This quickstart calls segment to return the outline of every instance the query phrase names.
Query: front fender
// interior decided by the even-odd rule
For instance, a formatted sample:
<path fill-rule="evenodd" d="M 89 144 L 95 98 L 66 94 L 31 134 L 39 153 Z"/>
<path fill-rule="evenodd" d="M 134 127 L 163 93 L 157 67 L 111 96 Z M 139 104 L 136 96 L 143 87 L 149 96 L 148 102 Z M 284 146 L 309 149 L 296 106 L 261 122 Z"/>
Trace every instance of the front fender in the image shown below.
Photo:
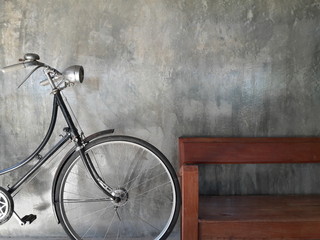
<path fill-rule="evenodd" d="M 76 154 L 76 146 L 75 146 L 71 148 L 63 158 L 60 163 L 56 171 L 53 181 L 52 188 L 52 192 L 51 196 L 52 200 L 53 211 L 58 224 L 60 223 L 60 222 L 57 215 L 57 209 L 56 204 L 58 201 L 57 197 L 56 196 L 57 188 L 56 190 L 57 184 L 57 180 L 61 172 L 61 171 L 65 164 L 73 154 Z M 109 130 L 105 130 L 98 132 L 97 132 L 87 137 L 83 140 L 85 144 L 90 142 L 95 139 L 100 138 L 113 133 L 114 131 L 114 129 L 107 129 Z"/>

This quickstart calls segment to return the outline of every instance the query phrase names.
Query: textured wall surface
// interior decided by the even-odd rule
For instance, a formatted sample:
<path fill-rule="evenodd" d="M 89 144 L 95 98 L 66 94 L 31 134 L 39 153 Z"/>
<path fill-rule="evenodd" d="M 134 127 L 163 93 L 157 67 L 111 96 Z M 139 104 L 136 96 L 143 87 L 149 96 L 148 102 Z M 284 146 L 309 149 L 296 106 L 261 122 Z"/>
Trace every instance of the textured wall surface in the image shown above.
<path fill-rule="evenodd" d="M 37 52 L 43 61 L 62 70 L 69 65 L 80 64 L 84 66 L 86 79 L 83 84 L 65 91 L 84 130 L 89 133 L 108 128 L 115 128 L 117 133 L 125 133 L 146 139 L 163 151 L 174 165 L 178 167 L 177 150 L 177 138 L 183 135 L 240 136 L 320 136 L 320 1 L 302 0 L 174 0 L 67 0 L 0 0 L 0 67 L 13 63 L 26 52 Z M 18 72 L 0 75 L 0 151 L 1 169 L 19 161 L 37 145 L 47 128 L 51 109 L 51 96 L 47 88 L 39 87 L 38 80 L 44 77 L 38 73 L 18 90 L 16 88 L 27 72 L 23 70 Z M 214 166 L 201 170 L 204 176 L 201 180 L 203 193 L 225 194 L 320 193 L 319 166 L 311 164 L 301 165 L 268 165 Z M 64 236 L 63 230 L 55 222 L 51 207 L 50 189 L 56 162 L 44 169 L 16 198 L 16 210 L 21 215 L 33 213 L 38 215 L 38 220 L 28 227 L 20 228 L 14 219 L 0 227 L 0 236 Z M 1 186 L 9 185 L 22 171 L 0 177 Z M 60 120 L 57 130 L 65 126 Z"/>

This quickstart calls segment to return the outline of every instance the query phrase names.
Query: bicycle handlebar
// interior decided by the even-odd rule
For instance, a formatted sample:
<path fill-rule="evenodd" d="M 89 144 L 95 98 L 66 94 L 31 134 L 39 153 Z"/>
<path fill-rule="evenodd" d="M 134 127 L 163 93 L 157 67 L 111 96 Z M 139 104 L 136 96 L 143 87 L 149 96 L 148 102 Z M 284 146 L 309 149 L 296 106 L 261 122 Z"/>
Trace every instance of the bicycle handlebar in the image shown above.
<path fill-rule="evenodd" d="M 19 60 L 22 61 L 22 62 L 4 67 L 0 70 L 5 73 L 9 71 L 13 71 L 29 67 L 30 66 L 46 66 L 44 65 L 46 64 L 36 61 L 40 59 L 39 55 L 37 54 L 32 53 L 28 53 L 26 54 L 25 54 L 23 59 Z"/>
<path fill-rule="evenodd" d="M 18 70 L 24 68 L 25 68 L 24 63 L 17 63 L 19 64 L 15 64 L 8 66 L 4 67 L 0 70 L 4 73 L 5 73 L 9 71 L 13 71 Z"/>
<path fill-rule="evenodd" d="M 36 70 L 41 67 L 45 67 L 46 69 L 48 80 L 41 81 L 40 84 L 43 86 L 48 85 L 51 81 L 51 85 L 52 83 L 54 88 L 55 87 L 53 83 L 54 82 L 58 80 L 61 80 L 65 82 L 65 86 L 63 87 L 69 86 L 71 84 L 72 85 L 77 82 L 78 82 L 82 83 L 83 79 L 84 71 L 82 66 L 76 65 L 71 66 L 66 69 L 61 73 L 55 69 L 43 63 L 38 61 L 40 59 L 39 55 L 32 53 L 28 53 L 24 55 L 24 59 L 20 60 L 22 62 L 4 67 L 0 70 L 4 73 L 21 69 L 33 66 L 35 67 L 22 83 L 24 83 L 34 72 Z M 19 88 L 21 85 L 20 83 Z"/>
<path fill-rule="evenodd" d="M 4 73 L 11 71 L 15 71 L 21 69 L 26 68 L 30 66 L 44 66 L 44 64 L 40 62 L 36 61 L 25 61 L 23 62 L 7 66 L 2 68 L 1 71 Z"/>

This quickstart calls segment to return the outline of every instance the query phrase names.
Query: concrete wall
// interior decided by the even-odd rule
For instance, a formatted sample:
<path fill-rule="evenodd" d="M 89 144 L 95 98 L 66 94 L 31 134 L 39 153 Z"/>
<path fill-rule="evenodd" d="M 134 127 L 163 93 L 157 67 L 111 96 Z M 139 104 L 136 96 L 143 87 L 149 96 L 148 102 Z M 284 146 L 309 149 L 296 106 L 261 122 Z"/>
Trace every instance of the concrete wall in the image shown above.
<path fill-rule="evenodd" d="M 40 0 L 0 0 L 0 67 L 14 62 L 26 52 L 37 52 L 43 61 L 62 70 L 68 65 L 79 64 L 84 65 L 86 78 L 82 85 L 65 91 L 85 131 L 89 133 L 108 128 L 116 128 L 117 132 L 133 135 L 150 141 L 168 156 L 174 166 L 178 167 L 177 150 L 177 138 L 182 135 L 240 136 L 320 136 L 320 64 L 320 1 L 302 0 L 254 0 L 174 0 L 106 0 Z M 51 99 L 48 90 L 38 85 L 39 73 L 17 91 L 16 87 L 27 73 L 23 71 L 0 76 L 0 135 L 1 167 L 7 167 L 21 159 L 39 142 L 49 122 Z M 234 194 L 269 193 L 320 193 L 319 166 L 311 164 L 301 165 L 270 165 L 216 166 L 201 170 L 205 177 L 201 180 L 204 193 Z M 20 228 L 13 218 L 7 225 L 0 226 L 0 236 L 63 236 L 63 232 L 55 222 L 50 203 L 50 189 L 55 163 L 44 170 L 16 198 L 16 210 L 21 214 L 36 213 L 39 219 L 29 227 Z M 16 179 L 20 172 L 0 177 L 2 187 L 11 184 L 11 178 Z M 60 120 L 59 127 L 65 127 Z"/>

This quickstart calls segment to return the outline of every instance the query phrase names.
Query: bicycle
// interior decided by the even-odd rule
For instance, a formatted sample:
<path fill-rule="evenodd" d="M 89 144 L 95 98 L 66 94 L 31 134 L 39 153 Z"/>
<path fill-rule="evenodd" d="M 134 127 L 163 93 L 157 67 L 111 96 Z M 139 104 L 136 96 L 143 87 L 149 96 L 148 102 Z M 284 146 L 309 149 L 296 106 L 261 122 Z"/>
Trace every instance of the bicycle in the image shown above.
<path fill-rule="evenodd" d="M 101 131 L 86 137 L 81 129 L 76 127 L 77 122 L 72 110 L 62 95 L 62 90 L 77 83 L 82 83 L 84 78 L 84 70 L 82 66 L 76 65 L 71 66 L 61 72 L 40 61 L 39 55 L 28 52 L 20 62 L 3 68 L 3 72 L 31 67 L 35 67 L 21 83 L 19 87 L 38 69 L 42 69 L 47 79 L 40 82 L 42 86 L 50 85 L 53 98 L 53 107 L 50 125 L 41 143 L 31 155 L 17 164 L 0 171 L 0 175 L 13 171 L 34 160 L 36 161 L 31 169 L 14 184 L 5 188 L 0 186 L 0 224 L 5 224 L 13 215 L 21 225 L 30 224 L 37 218 L 32 214 L 20 218 L 14 209 L 14 197 L 24 185 L 34 177 L 44 163 L 60 149 L 72 141 L 74 145 L 61 160 L 54 177 L 52 189 L 52 204 L 56 218 L 71 239 L 166 239 L 174 227 L 179 215 L 181 200 L 179 183 L 175 171 L 165 156 L 156 148 L 147 142 L 134 137 L 121 135 L 112 135 L 114 129 Z M 67 124 L 59 141 L 46 153 L 42 154 L 43 149 L 49 141 L 54 129 L 59 108 Z"/>

